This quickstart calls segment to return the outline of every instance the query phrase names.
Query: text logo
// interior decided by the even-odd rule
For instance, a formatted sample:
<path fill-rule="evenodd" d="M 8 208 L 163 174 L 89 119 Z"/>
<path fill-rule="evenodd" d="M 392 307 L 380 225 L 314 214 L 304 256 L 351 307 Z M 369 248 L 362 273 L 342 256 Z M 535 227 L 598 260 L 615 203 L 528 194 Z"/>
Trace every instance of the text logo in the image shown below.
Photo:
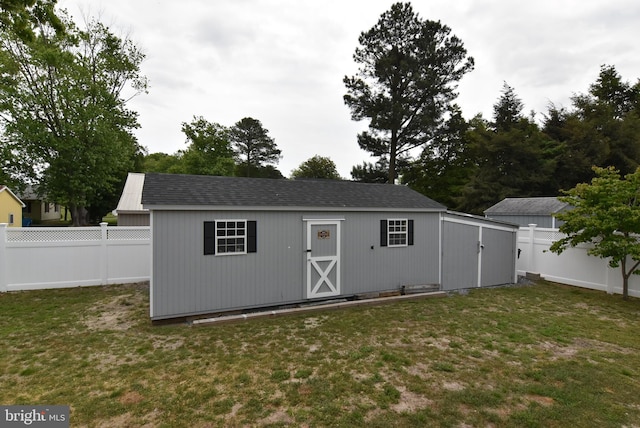
<path fill-rule="evenodd" d="M 26 405 L 12 405 L 8 406 L 0 406 L 0 426 L 4 428 L 17 427 L 57 428 L 67 428 L 70 426 L 69 421 L 69 406 L 65 406 L 53 405 L 49 406 L 43 405 L 32 406 Z"/>

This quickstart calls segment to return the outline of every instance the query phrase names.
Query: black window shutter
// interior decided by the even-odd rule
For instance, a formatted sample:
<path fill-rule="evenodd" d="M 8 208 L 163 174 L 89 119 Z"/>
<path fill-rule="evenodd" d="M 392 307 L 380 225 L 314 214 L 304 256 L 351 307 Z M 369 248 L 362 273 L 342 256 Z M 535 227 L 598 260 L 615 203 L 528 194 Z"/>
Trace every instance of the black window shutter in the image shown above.
<path fill-rule="evenodd" d="M 408 245 L 414 245 L 414 220 L 410 220 L 412 219 L 408 220 Z"/>
<path fill-rule="evenodd" d="M 388 229 L 387 220 L 380 220 L 380 246 L 382 247 L 386 247 L 387 245 Z"/>
<path fill-rule="evenodd" d="M 247 221 L 247 253 L 257 253 L 257 221 Z"/>
<path fill-rule="evenodd" d="M 208 255 L 215 254 L 216 241 L 215 236 L 216 233 L 215 228 L 215 222 L 204 222 L 204 255 Z"/>

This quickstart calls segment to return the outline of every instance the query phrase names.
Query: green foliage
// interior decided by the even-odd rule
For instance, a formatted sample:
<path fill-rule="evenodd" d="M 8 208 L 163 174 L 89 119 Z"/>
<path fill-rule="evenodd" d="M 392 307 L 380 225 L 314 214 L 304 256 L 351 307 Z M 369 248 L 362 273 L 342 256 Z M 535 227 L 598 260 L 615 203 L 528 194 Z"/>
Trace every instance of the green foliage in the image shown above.
<path fill-rule="evenodd" d="M 246 176 L 265 178 L 284 178 L 280 171 L 271 165 L 264 165 L 265 162 L 269 162 L 279 159 L 280 151 L 258 120 L 247 118 L 243 119 L 230 128 L 217 123 L 210 122 L 201 117 L 194 116 L 191 122 L 182 124 L 182 130 L 187 138 L 188 147 L 172 155 L 161 153 L 153 153 L 144 158 L 143 172 L 151 172 L 172 173 L 201 175 Z M 245 162 L 236 163 L 234 157 L 244 158 Z M 242 152 L 237 154 L 233 151 L 232 145 Z M 246 163 L 250 158 L 250 165 Z"/>
<path fill-rule="evenodd" d="M 588 93 L 575 95 L 572 99 L 573 109 L 568 111 L 551 106 L 544 122 L 544 132 L 562 144 L 562 149 L 554 175 L 558 184 L 558 188 L 568 189 L 579 183 L 589 181 L 593 176 L 590 166 L 613 166 L 623 174 L 632 173 L 640 164 L 640 81 L 634 85 L 624 82 L 614 66 L 602 65 L 597 81 L 590 86 Z"/>
<path fill-rule="evenodd" d="M 247 117 L 237 122 L 229 131 L 230 138 L 235 147 L 236 153 L 244 164 L 247 165 L 246 170 L 247 176 L 251 176 L 253 168 L 260 168 L 266 163 L 277 163 L 281 155 L 281 150 L 277 148 L 275 141 L 268 135 L 268 131 L 264 128 L 259 120 Z"/>
<path fill-rule="evenodd" d="M 455 91 L 457 83 L 465 74 L 473 69 L 474 60 L 468 56 L 461 41 L 455 36 L 450 35 L 450 28 L 438 22 L 423 20 L 415 13 L 409 3 L 394 3 L 388 11 L 382 14 L 377 24 L 359 37 L 360 46 L 355 51 L 353 60 L 361 66 L 356 75 L 342 79 L 348 92 L 344 97 L 345 104 L 350 108 L 353 120 L 369 119 L 369 130 L 358 135 L 358 145 L 375 156 L 388 159 L 388 182 L 395 182 L 398 167 L 397 160 L 414 148 L 424 146 L 437 134 L 448 106 L 457 95 Z"/>
<path fill-rule="evenodd" d="M 458 107 L 454 105 L 450 116 L 439 133 L 430 144 L 425 147 L 420 157 L 405 170 L 402 176 L 402 182 L 409 185 L 413 189 L 422 193 L 452 209 L 459 209 L 459 197 L 463 188 L 469 180 L 474 166 L 469 153 L 469 124 L 464 120 Z"/>
<path fill-rule="evenodd" d="M 506 197 L 557 196 L 561 191 L 591 180 L 594 176 L 592 165 L 613 166 L 624 174 L 633 172 L 640 164 L 640 81 L 634 85 L 624 82 L 613 66 L 603 66 L 595 83 L 590 85 L 588 93 L 574 96 L 572 108 L 558 108 L 551 103 L 539 127 L 533 111 L 528 117 L 523 114 L 524 105 L 511 86 L 505 83 L 500 96 L 494 106 L 492 120 L 486 120 L 480 114 L 466 122 L 455 104 L 449 106 L 441 119 L 441 124 L 415 160 L 406 156 L 396 159 L 396 169 L 400 172 L 403 183 L 453 209 L 481 215 L 485 209 Z M 381 158 L 376 164 L 365 163 L 352 167 L 353 180 L 387 182 L 384 173 L 388 168 L 387 145 L 370 145 L 370 151 Z M 365 118 L 363 109 L 359 117 Z"/>
<path fill-rule="evenodd" d="M 0 74 L 4 77 L 0 82 L 0 106 L 5 137 L 0 143 L 12 156 L 11 162 L 21 177 L 37 182 L 50 198 L 71 208 L 74 225 L 82 225 L 87 219 L 87 207 L 96 206 L 116 194 L 128 171 L 132 170 L 142 151 L 131 131 L 138 126 L 136 113 L 127 109 L 123 93 L 126 89 L 135 95 L 146 91 L 146 79 L 140 75 L 139 68 L 144 56 L 130 40 L 117 38 L 101 23 L 91 20 L 84 31 L 79 29 L 64 17 L 66 33 L 56 33 L 49 27 L 39 27 L 36 40 L 26 43 L 17 35 L 5 30 L 2 34 L 0 57 Z"/>
<path fill-rule="evenodd" d="M 232 176 L 235 166 L 234 155 L 229 138 L 229 130 L 220 124 L 207 122 L 203 117 L 194 117 L 191 123 L 182 123 L 182 132 L 186 135 L 189 146 L 186 150 L 179 152 L 180 161 L 171 172 L 187 174 Z"/>
<path fill-rule="evenodd" d="M 54 11 L 56 0 L 0 0 L 0 29 L 12 32 L 22 40 L 26 42 L 33 41 L 36 36 L 32 28 L 42 25 L 46 25 L 50 26 L 58 32 L 64 32 L 64 24 L 56 15 Z"/>
<path fill-rule="evenodd" d="M 329 158 L 316 155 L 301 164 L 298 168 L 293 170 L 290 176 L 295 179 L 303 178 L 326 179 L 335 179 L 340 180 L 341 178 L 338 172 L 335 163 Z"/>
<path fill-rule="evenodd" d="M 505 83 L 502 95 L 494 106 L 494 117 L 491 123 L 478 116 L 465 125 L 459 118 L 458 123 L 449 133 L 455 137 L 448 140 L 443 153 L 448 153 L 446 149 L 454 150 L 453 157 L 440 154 L 437 159 L 441 164 L 444 171 L 450 170 L 456 175 L 433 184 L 435 188 L 440 183 L 441 194 L 448 195 L 454 209 L 481 215 L 485 209 L 506 197 L 553 196 L 557 194 L 552 178 L 560 148 L 559 144 L 544 134 L 533 120 L 522 115 L 523 104 L 510 86 Z"/>
<path fill-rule="evenodd" d="M 354 181 L 369 183 L 387 183 L 388 177 L 388 161 L 383 157 L 374 164 L 364 161 L 362 165 L 357 165 L 352 167 L 351 176 Z"/>
<path fill-rule="evenodd" d="M 171 155 L 164 153 L 152 153 L 145 156 L 143 162 L 141 171 L 147 173 L 147 172 L 166 173 L 177 173 L 181 170 L 179 165 L 180 159 L 177 154 Z"/>
<path fill-rule="evenodd" d="M 579 184 L 567 192 L 560 200 L 571 204 L 574 209 L 558 214 L 557 218 L 565 222 L 559 228 L 567 236 L 553 243 L 550 250 L 558 254 L 562 253 L 565 249 L 584 243 L 592 244 L 587 253 L 602 258 L 609 258 L 609 266 L 616 268 L 620 266 L 623 278 L 623 298 L 628 298 L 628 280 L 631 274 L 640 274 L 640 256 L 640 168 L 621 179 L 620 172 L 613 167 L 603 168 L 593 167 L 596 177 L 592 179 L 590 184 L 585 183 Z"/>
<path fill-rule="evenodd" d="M 245 163 L 241 163 L 236 165 L 234 172 L 234 175 L 238 177 L 247 177 L 264 178 L 281 179 L 285 178 L 281 172 L 277 168 L 272 165 L 267 165 L 259 166 L 251 165 L 249 166 Z"/>

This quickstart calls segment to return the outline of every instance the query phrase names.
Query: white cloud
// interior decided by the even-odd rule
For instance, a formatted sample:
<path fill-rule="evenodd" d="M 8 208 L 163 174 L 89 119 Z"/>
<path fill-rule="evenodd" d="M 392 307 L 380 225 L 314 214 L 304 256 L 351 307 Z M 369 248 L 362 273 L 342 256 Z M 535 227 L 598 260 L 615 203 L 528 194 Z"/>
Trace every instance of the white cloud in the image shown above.
<path fill-rule="evenodd" d="M 316 2 L 289 0 L 189 0 L 178 2 L 142 0 L 59 0 L 59 5 L 68 9 L 73 16 L 101 14 L 101 20 L 117 32 L 128 34 L 148 54 L 141 71 L 150 79 L 150 94 L 133 99 L 131 107 L 140 113 L 141 128 L 136 132 L 140 141 L 151 152 L 162 151 L 171 153 L 184 147 L 184 137 L 179 125 L 197 115 L 228 126 L 247 116 L 261 120 L 285 155 L 278 166 L 285 176 L 302 162 L 316 154 L 333 158 L 342 176 L 349 177 L 350 167 L 370 158 L 357 147 L 356 136 L 367 124 L 353 122 L 341 99 L 345 92 L 342 78 L 357 71 L 352 59 L 359 34 L 372 27 L 393 2 L 388 0 L 355 1 L 331 0 Z M 439 20 L 450 27 L 477 62 L 475 70 L 463 78 L 459 87 L 459 103 L 468 118 L 480 112 L 489 117 L 505 80 L 524 102 L 526 111 L 544 112 L 549 102 L 569 107 L 572 94 L 585 92 L 595 80 L 602 64 L 614 65 L 626 80 L 635 82 L 640 76 L 640 58 L 634 45 L 640 37 L 640 4 L 632 0 L 584 1 L 580 0 L 523 2 L 503 0 L 433 0 L 429 2 L 413 2 L 413 6 L 423 19 Z"/>

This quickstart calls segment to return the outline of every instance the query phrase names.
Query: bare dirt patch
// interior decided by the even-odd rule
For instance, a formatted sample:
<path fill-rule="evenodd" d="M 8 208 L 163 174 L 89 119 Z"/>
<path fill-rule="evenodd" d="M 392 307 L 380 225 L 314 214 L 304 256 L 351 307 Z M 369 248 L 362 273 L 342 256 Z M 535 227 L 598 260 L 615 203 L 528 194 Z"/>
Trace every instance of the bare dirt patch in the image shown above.
<path fill-rule="evenodd" d="M 284 424 L 288 425 L 293 423 L 295 421 L 283 410 L 278 410 L 260 421 L 260 425 L 265 425 Z"/>
<path fill-rule="evenodd" d="M 464 385 L 458 382 L 445 382 L 441 385 L 445 390 L 452 391 L 461 391 L 465 389 Z"/>
<path fill-rule="evenodd" d="M 545 351 L 549 352 L 551 355 L 549 360 L 554 361 L 560 359 L 567 359 L 572 357 L 578 352 L 578 348 L 574 346 L 562 346 L 552 342 L 545 341 L 540 343 L 535 346 Z"/>
<path fill-rule="evenodd" d="M 89 308 L 83 322 L 86 327 L 93 331 L 108 330 L 126 331 L 133 327 L 137 318 L 135 311 L 140 305 L 144 304 L 141 293 L 134 295 L 130 295 L 118 296 L 102 300 L 98 302 L 93 306 Z"/>
<path fill-rule="evenodd" d="M 126 405 L 135 404 L 140 403 L 144 398 L 141 394 L 135 391 L 128 391 L 119 398 L 119 402 Z"/>
<path fill-rule="evenodd" d="M 324 317 L 313 317 L 305 318 L 304 323 L 305 328 L 316 328 L 320 326 L 326 319 L 326 317 L 322 316 Z"/>
<path fill-rule="evenodd" d="M 554 398 L 536 395 L 527 395 L 523 397 L 525 401 L 529 402 L 533 402 L 538 404 L 544 407 L 548 407 L 553 405 L 555 402 Z"/>
<path fill-rule="evenodd" d="M 398 413 L 402 413 L 407 412 L 412 413 L 424 408 L 434 403 L 433 401 L 421 395 L 405 390 L 407 389 L 402 387 L 397 389 L 400 391 L 400 399 L 398 403 L 391 406 L 391 409 Z"/>
<path fill-rule="evenodd" d="M 406 368 L 407 373 L 411 375 L 416 376 L 424 380 L 428 379 L 432 377 L 431 369 L 429 365 L 421 362 L 417 362 L 417 363 L 413 365 Z"/>

